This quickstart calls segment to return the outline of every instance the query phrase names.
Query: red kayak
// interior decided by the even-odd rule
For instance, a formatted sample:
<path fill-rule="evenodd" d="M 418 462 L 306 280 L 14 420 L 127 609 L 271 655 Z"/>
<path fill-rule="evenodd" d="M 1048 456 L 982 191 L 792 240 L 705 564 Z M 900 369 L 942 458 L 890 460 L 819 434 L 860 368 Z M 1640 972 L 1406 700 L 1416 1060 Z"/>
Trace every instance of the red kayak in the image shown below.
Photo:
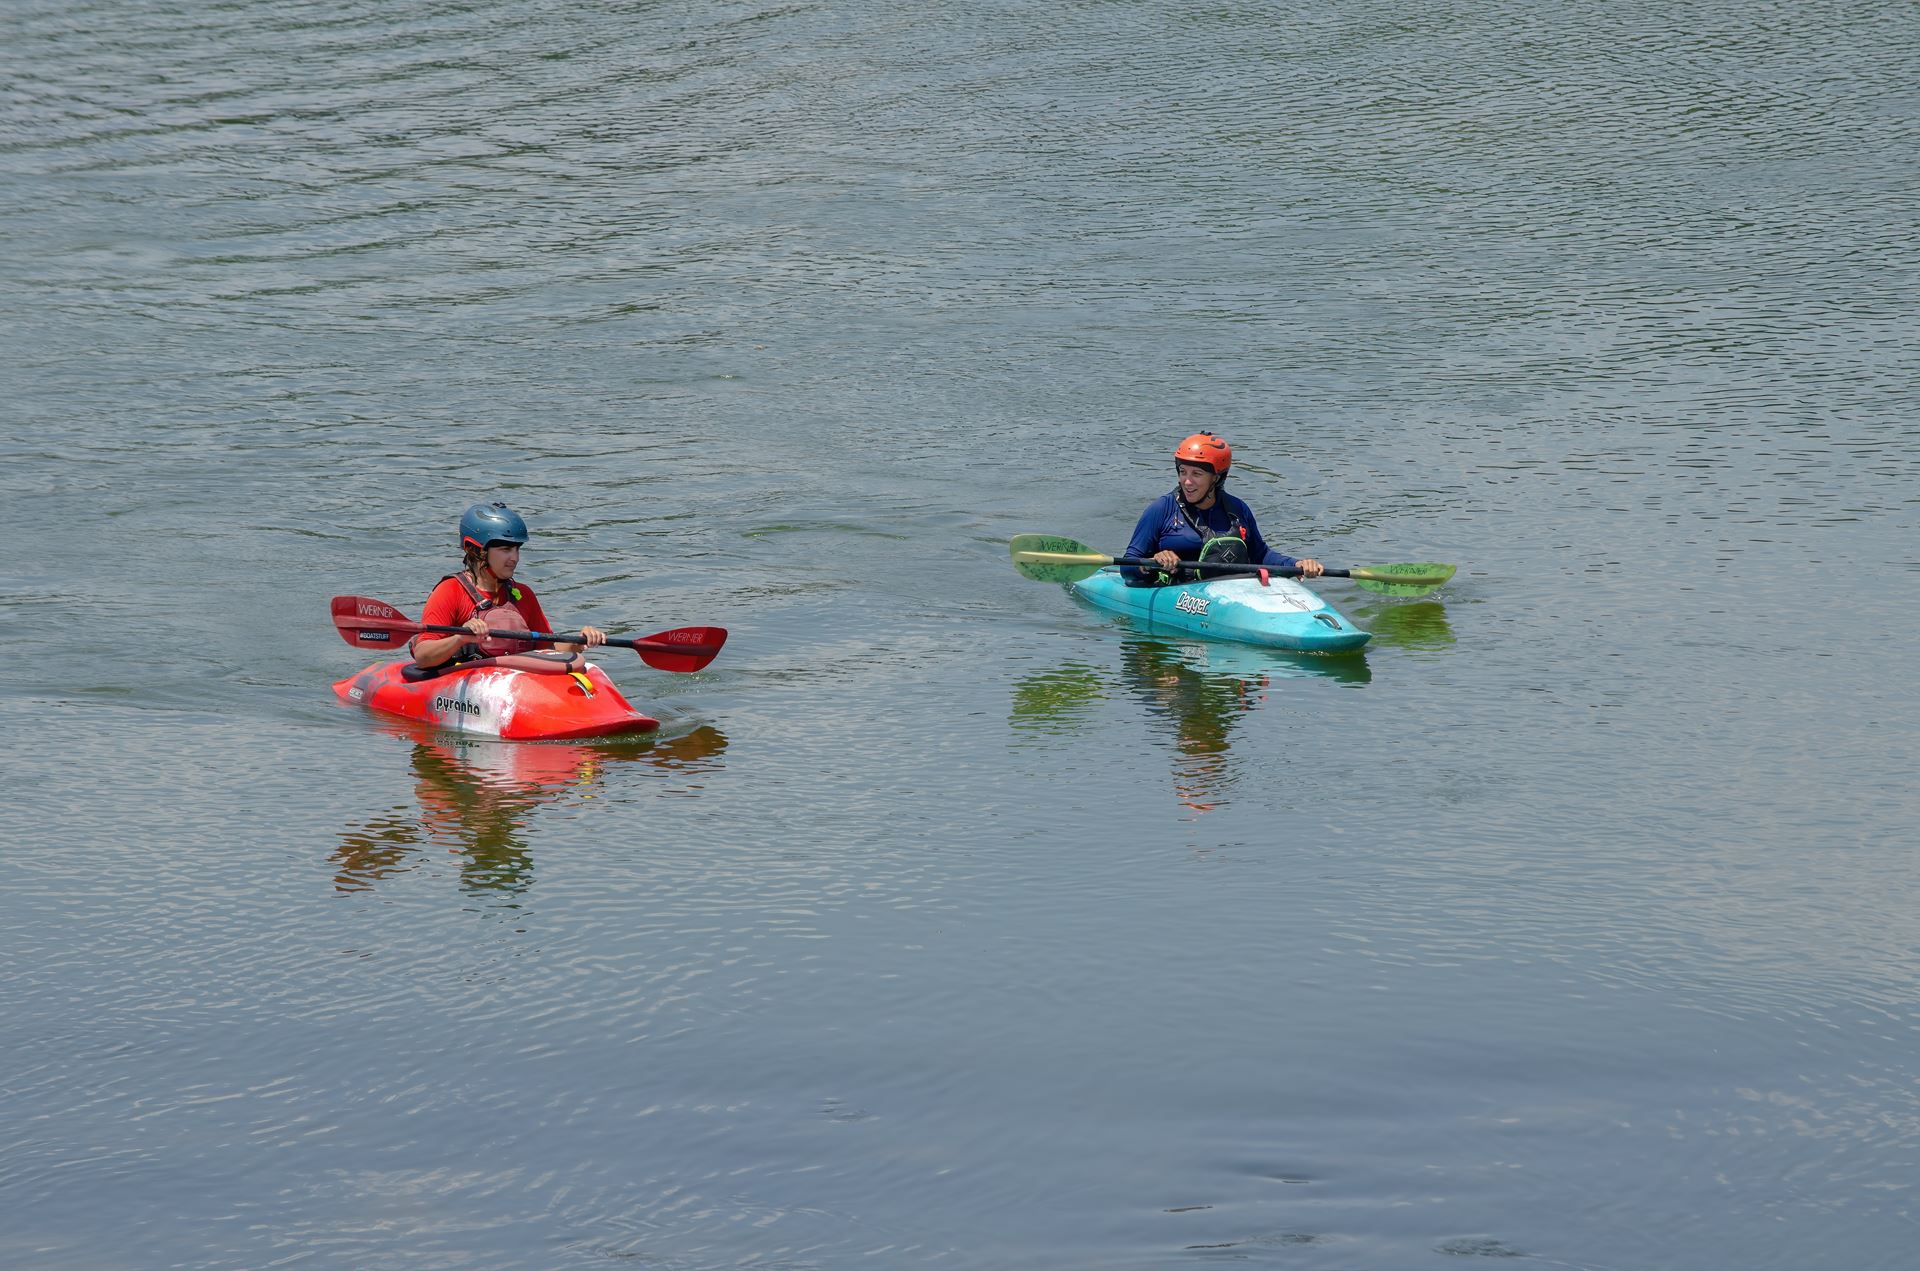
<path fill-rule="evenodd" d="M 646 733 L 658 728 L 660 721 L 634 709 L 600 668 L 577 653 L 531 652 L 476 660 L 442 668 L 418 669 L 410 659 L 375 664 L 333 685 L 338 696 L 347 703 L 461 733 L 513 740 L 564 740 Z"/>

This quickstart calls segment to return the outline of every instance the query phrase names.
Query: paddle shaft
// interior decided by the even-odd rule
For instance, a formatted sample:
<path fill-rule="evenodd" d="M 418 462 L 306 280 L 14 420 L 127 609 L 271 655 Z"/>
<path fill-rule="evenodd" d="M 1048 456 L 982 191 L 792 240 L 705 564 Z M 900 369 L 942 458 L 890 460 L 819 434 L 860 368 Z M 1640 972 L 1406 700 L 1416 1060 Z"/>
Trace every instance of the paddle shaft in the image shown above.
<path fill-rule="evenodd" d="M 331 603 L 333 623 L 344 640 L 355 647 L 383 646 L 391 649 L 393 637 L 428 633 L 464 636 L 469 640 L 500 639 L 529 642 L 547 641 L 585 646 L 583 633 L 515 632 L 492 630 L 480 637 L 466 627 L 414 622 L 399 610 L 382 601 L 366 596 L 335 596 Z M 727 640 L 727 631 L 718 627 L 680 627 L 638 639 L 612 638 L 589 648 L 614 647 L 632 649 L 650 667 L 683 673 L 699 671 L 713 661 Z"/>
<path fill-rule="evenodd" d="M 583 633 L 565 633 L 489 631 L 484 638 L 526 641 L 548 641 L 585 645 Z M 686 652 L 686 647 L 655 641 L 607 637 L 603 643 L 608 646 L 636 649 L 646 649 L 673 652 Z M 408 622 L 404 625 L 423 633 L 466 635 L 476 640 L 482 639 L 465 627 Z M 392 625 L 398 630 L 398 624 L 382 624 Z"/>
<path fill-rule="evenodd" d="M 1244 563 L 1183 561 L 1175 566 L 1175 570 L 1189 570 L 1203 574 L 1208 571 L 1227 573 L 1265 574 L 1281 577 L 1303 577 L 1303 571 L 1297 566 L 1266 566 Z M 1162 570 L 1161 564 L 1153 558 L 1111 558 L 1112 565 Z M 1325 567 L 1317 577 L 1351 577 L 1351 570 Z"/>
<path fill-rule="evenodd" d="M 1154 572 L 1162 569 L 1157 559 L 1112 557 L 1068 537 L 1038 533 L 1015 534 L 1009 544 L 1014 566 L 1026 577 L 1040 581 L 1070 583 L 1084 579 L 1101 569 L 1117 565 Z M 1394 595 L 1415 595 L 1443 584 L 1457 572 L 1451 564 L 1426 562 L 1343 568 L 1325 568 L 1316 577 L 1350 578 L 1363 589 Z M 1265 581 L 1276 575 L 1285 578 L 1305 578 L 1299 565 L 1282 567 L 1240 563 L 1181 561 L 1176 568 L 1199 578 L 1253 574 Z"/>

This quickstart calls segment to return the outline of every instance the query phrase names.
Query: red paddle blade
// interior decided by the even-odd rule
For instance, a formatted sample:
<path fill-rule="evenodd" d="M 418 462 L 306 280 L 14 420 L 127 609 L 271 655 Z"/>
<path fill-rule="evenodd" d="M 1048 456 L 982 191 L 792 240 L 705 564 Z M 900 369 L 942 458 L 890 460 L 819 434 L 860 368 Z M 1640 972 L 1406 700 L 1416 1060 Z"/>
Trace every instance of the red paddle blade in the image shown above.
<path fill-rule="evenodd" d="M 729 634 L 722 627 L 679 627 L 631 642 L 645 664 L 658 669 L 679 672 L 695 672 L 707 666 L 721 650 Z"/>
<path fill-rule="evenodd" d="M 339 596 L 332 599 L 332 617 L 337 630 L 346 642 L 357 647 L 391 648 L 404 644 L 406 638 L 421 629 L 400 611 L 382 601 L 363 596 Z"/>

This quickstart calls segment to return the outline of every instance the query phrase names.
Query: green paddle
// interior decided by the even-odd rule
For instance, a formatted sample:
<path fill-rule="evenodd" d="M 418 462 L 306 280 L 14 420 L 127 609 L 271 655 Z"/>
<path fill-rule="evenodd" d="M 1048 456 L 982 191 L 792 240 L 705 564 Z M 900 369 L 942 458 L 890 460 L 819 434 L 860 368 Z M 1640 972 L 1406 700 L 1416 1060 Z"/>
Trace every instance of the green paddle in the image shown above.
<path fill-rule="evenodd" d="M 1087 545 L 1061 536 L 1027 533 L 1016 535 L 1009 544 L 1015 568 L 1025 577 L 1041 581 L 1068 583 L 1083 579 L 1103 568 L 1114 565 L 1159 568 L 1151 558 L 1118 558 L 1099 553 Z M 1447 582 L 1455 574 L 1455 565 L 1436 563 L 1403 563 L 1343 569 L 1327 568 L 1322 576 L 1351 578 L 1363 589 L 1384 594 L 1399 595 L 1422 595 Z M 1242 564 L 1199 564 L 1189 562 L 1183 568 L 1204 575 L 1265 573 L 1282 577 L 1300 577 L 1300 569 Z"/>

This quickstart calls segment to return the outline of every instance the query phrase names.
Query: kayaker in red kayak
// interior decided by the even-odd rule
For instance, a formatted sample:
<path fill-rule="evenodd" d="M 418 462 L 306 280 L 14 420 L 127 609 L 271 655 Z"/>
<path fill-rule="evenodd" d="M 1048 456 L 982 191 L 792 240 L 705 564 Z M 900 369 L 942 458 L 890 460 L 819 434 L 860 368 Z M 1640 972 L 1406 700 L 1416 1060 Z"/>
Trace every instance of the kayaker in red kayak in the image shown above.
<path fill-rule="evenodd" d="M 1152 585 L 1174 581 L 1181 562 L 1247 563 L 1299 568 L 1304 578 L 1318 577 L 1324 571 L 1320 561 L 1297 559 L 1272 549 L 1262 538 L 1248 504 L 1222 489 L 1233 458 L 1230 446 L 1221 438 L 1209 433 L 1195 433 L 1181 441 L 1174 452 L 1177 488 L 1150 504 L 1139 520 L 1124 557 L 1155 559 L 1163 572 L 1128 567 L 1121 571 L 1131 585 Z"/>
<path fill-rule="evenodd" d="M 461 517 L 459 530 L 464 570 L 443 578 L 428 598 L 420 621 L 429 625 L 464 626 L 469 635 L 415 635 L 410 646 L 416 666 L 426 667 L 547 647 L 569 652 L 605 643 L 606 634 L 593 626 L 582 626 L 583 643 L 499 639 L 493 632 L 553 631 L 531 586 L 514 580 L 521 547 L 529 538 L 524 520 L 503 503 L 473 504 Z"/>

